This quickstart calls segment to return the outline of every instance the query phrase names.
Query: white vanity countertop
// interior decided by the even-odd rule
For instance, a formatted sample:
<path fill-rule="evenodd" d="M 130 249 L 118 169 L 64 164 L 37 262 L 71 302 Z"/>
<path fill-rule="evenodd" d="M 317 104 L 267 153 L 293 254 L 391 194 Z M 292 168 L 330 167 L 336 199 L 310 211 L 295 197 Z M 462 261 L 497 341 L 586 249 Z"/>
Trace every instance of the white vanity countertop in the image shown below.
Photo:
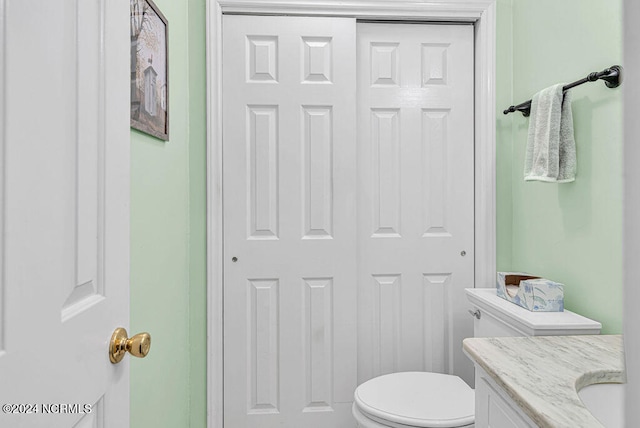
<path fill-rule="evenodd" d="M 469 338 L 464 340 L 463 347 L 466 354 L 489 374 L 494 381 L 512 398 L 529 417 L 541 427 L 602 427 L 599 421 L 587 410 L 578 396 L 577 391 L 586 386 L 597 383 L 624 383 L 624 360 L 622 336 L 617 335 L 551 336 L 484 338 Z"/>

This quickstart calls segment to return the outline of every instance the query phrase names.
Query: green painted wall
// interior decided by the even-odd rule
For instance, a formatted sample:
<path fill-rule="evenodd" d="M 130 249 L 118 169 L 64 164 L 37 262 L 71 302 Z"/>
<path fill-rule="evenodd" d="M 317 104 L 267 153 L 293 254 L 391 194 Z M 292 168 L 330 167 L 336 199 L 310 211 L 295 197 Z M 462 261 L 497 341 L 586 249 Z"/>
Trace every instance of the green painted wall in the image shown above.
<path fill-rule="evenodd" d="M 613 64 L 620 64 L 622 59 L 622 0 L 498 0 L 499 20 L 508 18 L 508 8 L 512 9 L 511 26 L 500 20 L 498 31 L 498 119 L 497 123 L 498 167 L 498 209 L 507 212 L 511 209 L 511 220 L 505 219 L 498 231 L 498 251 L 499 269 L 521 270 L 541 275 L 564 283 L 566 308 L 603 322 L 603 333 L 621 333 L 622 326 L 622 89 L 607 89 L 602 82 L 586 84 L 573 90 L 573 111 L 578 160 L 578 171 L 575 183 L 561 185 L 523 181 L 523 168 L 528 122 L 521 114 L 512 114 L 505 118 L 500 111 L 509 105 L 529 99 L 537 91 L 558 82 L 569 82 Z M 504 236 L 510 227 L 511 240 L 507 243 Z"/>
<path fill-rule="evenodd" d="M 168 0 L 154 0 L 169 22 L 170 141 L 164 142 L 136 131 L 131 131 L 131 332 L 148 331 L 152 336 L 152 350 L 145 360 L 131 359 L 131 426 L 138 428 L 206 427 L 206 235 L 205 204 L 206 168 L 205 145 L 206 126 L 205 111 L 205 0 L 176 1 Z"/>
<path fill-rule="evenodd" d="M 190 255 L 189 273 L 190 277 L 190 315 L 189 319 L 190 339 L 190 428 L 206 428 L 207 405 L 206 398 L 206 367 L 207 347 L 206 322 L 207 318 L 206 281 L 206 36 L 206 5 L 205 0 L 189 0 L 189 56 L 190 60 L 189 81 L 190 101 L 189 105 L 190 123 L 189 164 L 190 227 L 189 231 Z"/>
<path fill-rule="evenodd" d="M 512 186 L 511 172 L 512 168 L 512 117 L 502 115 L 502 106 L 511 105 L 513 84 L 512 73 L 512 53 L 513 49 L 512 20 L 512 0 L 497 0 L 496 39 L 496 105 L 498 109 L 496 127 L 496 220 L 497 270 L 502 271 L 508 271 L 511 267 L 512 257 L 512 202 L 511 198 Z"/>

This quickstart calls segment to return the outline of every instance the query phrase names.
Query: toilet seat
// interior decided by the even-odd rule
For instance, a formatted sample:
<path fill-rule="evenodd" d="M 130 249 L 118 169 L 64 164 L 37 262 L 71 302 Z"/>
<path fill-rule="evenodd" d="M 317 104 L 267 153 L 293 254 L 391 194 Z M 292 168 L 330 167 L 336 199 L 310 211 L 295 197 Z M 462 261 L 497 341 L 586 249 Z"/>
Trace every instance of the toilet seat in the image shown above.
<path fill-rule="evenodd" d="M 368 418 L 385 426 L 395 427 L 448 428 L 470 426 L 474 421 L 475 404 L 474 391 L 463 380 L 456 376 L 425 372 L 404 372 L 385 375 L 369 380 L 356 388 L 354 408 Z"/>

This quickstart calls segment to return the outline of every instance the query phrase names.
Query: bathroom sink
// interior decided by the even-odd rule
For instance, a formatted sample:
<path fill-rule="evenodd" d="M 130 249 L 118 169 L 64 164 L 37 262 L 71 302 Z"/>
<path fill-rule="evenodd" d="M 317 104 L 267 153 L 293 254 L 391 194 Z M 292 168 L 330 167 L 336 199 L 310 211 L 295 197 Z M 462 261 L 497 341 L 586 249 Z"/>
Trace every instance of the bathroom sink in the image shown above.
<path fill-rule="evenodd" d="M 624 428 L 624 398 L 625 384 L 615 383 L 602 383 L 587 386 L 578 391 L 578 395 L 587 409 L 607 428 Z"/>

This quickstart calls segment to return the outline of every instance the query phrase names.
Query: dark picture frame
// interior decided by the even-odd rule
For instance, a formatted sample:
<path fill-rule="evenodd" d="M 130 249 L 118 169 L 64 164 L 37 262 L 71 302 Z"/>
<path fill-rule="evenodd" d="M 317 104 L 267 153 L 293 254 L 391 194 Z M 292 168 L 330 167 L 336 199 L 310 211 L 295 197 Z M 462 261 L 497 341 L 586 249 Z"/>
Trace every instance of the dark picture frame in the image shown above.
<path fill-rule="evenodd" d="M 130 0 L 131 74 L 130 90 L 131 94 L 131 110 L 130 123 L 131 127 L 165 141 L 169 140 L 169 111 L 168 50 L 168 21 L 152 0 Z"/>

